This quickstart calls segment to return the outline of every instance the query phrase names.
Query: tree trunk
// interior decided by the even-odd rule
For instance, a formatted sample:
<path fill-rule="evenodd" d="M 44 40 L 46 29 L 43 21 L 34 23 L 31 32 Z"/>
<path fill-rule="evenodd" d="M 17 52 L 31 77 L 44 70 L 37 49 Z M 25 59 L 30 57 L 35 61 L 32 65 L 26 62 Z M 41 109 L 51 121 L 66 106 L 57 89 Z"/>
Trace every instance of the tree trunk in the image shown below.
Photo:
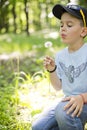
<path fill-rule="evenodd" d="M 6 33 L 7 31 L 8 33 L 9 24 L 8 20 L 9 22 L 8 17 L 8 4 L 10 3 L 5 4 L 5 1 L 0 1 L 0 32 L 2 28 L 3 29 L 4 28 Z"/>
<path fill-rule="evenodd" d="M 15 10 L 16 4 L 13 4 L 12 12 L 13 16 L 14 24 L 14 32 L 15 34 L 17 29 L 16 20 L 16 14 Z"/>
<path fill-rule="evenodd" d="M 68 4 L 70 1 L 71 0 L 68 0 Z"/>
<path fill-rule="evenodd" d="M 29 22 L 29 16 L 28 15 L 29 13 L 28 12 L 29 8 L 27 4 L 27 0 L 24 0 L 25 8 L 26 21 L 26 29 L 27 35 L 30 35 L 29 30 L 29 25 L 28 20 Z"/>
<path fill-rule="evenodd" d="M 8 8 L 8 4 L 5 8 L 7 9 L 5 10 L 7 15 L 5 18 L 5 27 L 7 33 L 9 29 L 9 21 L 8 23 L 9 19 L 8 15 L 9 13 Z"/>

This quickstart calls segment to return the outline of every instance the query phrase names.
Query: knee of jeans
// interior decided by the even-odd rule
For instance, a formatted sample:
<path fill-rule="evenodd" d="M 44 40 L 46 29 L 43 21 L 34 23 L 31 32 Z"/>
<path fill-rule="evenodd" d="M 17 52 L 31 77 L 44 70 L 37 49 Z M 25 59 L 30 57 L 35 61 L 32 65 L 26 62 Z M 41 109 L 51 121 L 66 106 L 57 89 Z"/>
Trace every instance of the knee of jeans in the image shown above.
<path fill-rule="evenodd" d="M 65 103 L 62 103 L 58 105 L 55 110 L 55 114 L 56 120 L 64 122 L 64 120 L 65 122 L 68 116 L 65 110 L 64 109 Z"/>
<path fill-rule="evenodd" d="M 36 124 L 32 124 L 32 130 L 39 130 L 38 125 Z"/>
<path fill-rule="evenodd" d="M 61 119 L 62 122 L 66 120 L 66 113 L 64 111 L 60 111 L 62 112 L 56 110 L 55 114 L 56 120 L 60 121 Z"/>
<path fill-rule="evenodd" d="M 32 125 L 32 130 L 42 130 L 41 126 L 37 123 L 35 121 Z"/>

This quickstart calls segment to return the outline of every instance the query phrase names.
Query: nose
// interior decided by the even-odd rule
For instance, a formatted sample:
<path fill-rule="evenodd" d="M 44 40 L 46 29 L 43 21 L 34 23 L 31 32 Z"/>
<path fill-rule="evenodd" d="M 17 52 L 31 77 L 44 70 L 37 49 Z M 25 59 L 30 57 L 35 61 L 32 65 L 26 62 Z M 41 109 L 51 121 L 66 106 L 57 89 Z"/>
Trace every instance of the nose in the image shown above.
<path fill-rule="evenodd" d="M 64 25 L 59 29 L 62 31 L 66 31 L 66 26 Z"/>

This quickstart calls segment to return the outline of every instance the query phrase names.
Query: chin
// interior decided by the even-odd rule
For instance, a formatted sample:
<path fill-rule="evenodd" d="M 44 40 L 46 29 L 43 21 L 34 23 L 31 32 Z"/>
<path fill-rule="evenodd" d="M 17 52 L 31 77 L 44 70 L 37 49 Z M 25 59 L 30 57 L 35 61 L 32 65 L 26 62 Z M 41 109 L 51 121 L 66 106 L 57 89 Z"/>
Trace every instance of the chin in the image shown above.
<path fill-rule="evenodd" d="M 70 43 L 66 40 L 62 39 L 62 41 L 64 44 L 68 44 Z"/>

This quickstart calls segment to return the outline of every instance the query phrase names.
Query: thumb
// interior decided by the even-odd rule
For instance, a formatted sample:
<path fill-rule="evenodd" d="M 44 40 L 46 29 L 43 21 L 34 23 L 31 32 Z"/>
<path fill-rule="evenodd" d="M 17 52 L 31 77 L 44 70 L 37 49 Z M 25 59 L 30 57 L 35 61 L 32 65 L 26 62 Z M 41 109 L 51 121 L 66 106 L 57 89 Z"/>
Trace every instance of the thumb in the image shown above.
<path fill-rule="evenodd" d="M 62 99 L 63 103 L 64 101 L 68 101 L 72 98 L 70 97 L 66 97 Z"/>

